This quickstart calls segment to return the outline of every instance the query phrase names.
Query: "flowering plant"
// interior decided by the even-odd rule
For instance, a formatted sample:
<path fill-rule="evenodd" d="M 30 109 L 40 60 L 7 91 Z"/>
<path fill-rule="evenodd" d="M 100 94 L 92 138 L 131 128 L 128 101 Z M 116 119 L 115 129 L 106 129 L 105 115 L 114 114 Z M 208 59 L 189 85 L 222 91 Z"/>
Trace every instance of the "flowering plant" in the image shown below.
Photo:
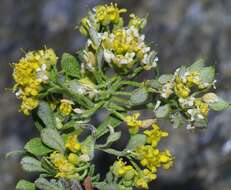
<path fill-rule="evenodd" d="M 38 51 L 29 52 L 14 65 L 13 77 L 15 81 L 13 91 L 21 102 L 20 111 L 27 115 L 32 114 L 35 126 L 41 135 L 28 141 L 24 148 L 24 156 L 21 161 L 22 168 L 26 171 L 39 173 L 38 177 L 33 183 L 22 179 L 18 183 L 16 189 L 21 190 L 33 190 L 37 189 L 46 190 L 82 189 L 89 190 L 97 189 L 102 190 L 131 190 L 137 188 L 148 189 L 148 184 L 157 178 L 157 173 L 159 168 L 169 169 L 173 165 L 174 158 L 168 149 L 161 150 L 158 145 L 161 139 L 167 137 L 168 133 L 160 129 L 158 122 L 161 119 L 169 120 L 175 128 L 187 126 L 186 129 L 197 129 L 207 126 L 207 119 L 209 110 L 220 111 L 226 109 L 231 105 L 227 102 L 210 90 L 215 87 L 215 72 L 213 67 L 206 67 L 201 58 L 188 67 L 183 66 L 179 68 L 172 74 L 159 75 L 157 71 L 158 53 L 150 48 L 145 41 L 145 36 L 142 31 L 146 24 L 146 18 L 140 18 L 133 14 L 129 15 L 129 20 L 126 25 L 122 16 L 128 10 L 118 8 L 116 4 L 98 6 L 91 10 L 86 17 L 82 19 L 79 28 L 80 32 L 87 38 L 86 46 L 74 55 L 64 53 L 60 61 L 62 66 L 57 67 L 58 59 L 53 49 L 46 48 Z M 110 168 L 104 180 L 96 173 L 93 161 L 96 151 L 102 151 L 115 156 L 117 158 Z M 121 126 L 122 122 L 126 124 L 129 134 L 129 140 L 123 150 L 116 150 L 110 146 L 121 138 Z M 107 111 L 107 117 L 96 127 L 92 121 L 92 117 L 103 109 Z M 137 79 L 138 75 L 149 70 L 156 74 L 152 79 L 144 79 L 141 83 Z M 139 119 L 143 109 L 150 111 L 153 116 L 147 119 Z M 106 139 L 102 145 L 97 141 L 102 138 Z"/>

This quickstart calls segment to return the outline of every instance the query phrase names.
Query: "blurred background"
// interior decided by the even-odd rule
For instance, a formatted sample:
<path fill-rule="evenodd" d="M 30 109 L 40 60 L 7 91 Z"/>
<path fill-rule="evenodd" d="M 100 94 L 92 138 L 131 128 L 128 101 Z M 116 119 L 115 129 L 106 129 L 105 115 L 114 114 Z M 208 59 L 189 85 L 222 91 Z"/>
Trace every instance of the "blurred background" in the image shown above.
<path fill-rule="evenodd" d="M 39 49 L 45 46 L 54 48 L 60 58 L 62 52 L 74 52 L 84 44 L 85 40 L 74 28 L 89 9 L 98 4 L 109 3 L 111 1 L 93 0 L 0 0 L 0 190 L 14 190 L 16 181 L 20 178 L 24 177 L 28 179 L 34 177 L 26 175 L 21 169 L 18 157 L 7 160 L 3 156 L 9 151 L 21 149 L 28 139 L 37 135 L 30 118 L 18 112 L 18 103 L 14 95 L 8 89 L 12 87 L 12 69 L 8 63 L 16 62 L 23 53 L 20 49 L 29 50 Z M 115 2 L 140 16 L 144 16 L 149 13 L 149 21 L 145 30 L 146 34 L 146 40 L 155 42 L 153 46 L 159 53 L 161 71 L 165 73 L 173 72 L 179 66 L 183 64 L 190 65 L 198 56 L 208 57 L 208 63 L 217 66 L 217 90 L 220 95 L 231 101 L 231 0 L 133 0 L 119 1 Z M 231 109 L 220 113 L 210 113 L 208 129 L 194 133 L 181 129 L 167 128 L 172 134 L 163 142 L 172 151 L 176 158 L 174 166 L 171 170 L 161 172 L 159 176 L 150 189 L 163 190 L 231 190 Z M 111 158 L 104 154 L 97 154 L 97 163 L 102 164 L 98 168 L 101 173 L 105 172 L 110 163 Z"/>

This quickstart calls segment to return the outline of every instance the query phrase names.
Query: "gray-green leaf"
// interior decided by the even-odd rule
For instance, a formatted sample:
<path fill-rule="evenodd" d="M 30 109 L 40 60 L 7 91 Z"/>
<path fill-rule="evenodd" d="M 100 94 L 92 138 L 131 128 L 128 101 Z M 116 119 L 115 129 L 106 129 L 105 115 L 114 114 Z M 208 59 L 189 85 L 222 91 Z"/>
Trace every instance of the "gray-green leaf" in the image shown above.
<path fill-rule="evenodd" d="M 188 67 L 188 71 L 200 71 L 204 66 L 205 60 L 201 58 L 200 58 L 196 60 L 192 65 Z"/>
<path fill-rule="evenodd" d="M 55 128 L 55 118 L 53 113 L 52 110 L 47 102 L 43 101 L 42 100 L 39 104 L 38 113 L 39 118 L 42 120 L 46 127 L 51 128 Z"/>
<path fill-rule="evenodd" d="M 51 183 L 47 180 L 44 178 L 40 178 L 42 177 L 38 178 L 35 182 L 35 185 L 38 189 L 43 190 L 64 190 L 64 189 L 56 185 Z"/>
<path fill-rule="evenodd" d="M 119 131 L 120 132 L 116 132 L 109 135 L 105 144 L 101 145 L 99 145 L 97 146 L 101 148 L 110 146 L 113 142 L 117 141 L 121 136 L 121 132 Z"/>
<path fill-rule="evenodd" d="M 161 106 L 158 108 L 156 109 L 158 110 L 155 110 L 156 117 L 159 118 L 165 118 L 169 115 L 170 111 L 170 107 L 167 103 L 166 105 Z"/>
<path fill-rule="evenodd" d="M 35 190 L 35 188 L 34 184 L 28 181 L 24 180 L 19 180 L 16 186 L 16 190 Z"/>
<path fill-rule="evenodd" d="M 130 104 L 134 106 L 143 104 L 148 98 L 148 93 L 146 89 L 144 88 L 138 88 L 140 89 L 136 89 L 133 93 L 130 98 Z"/>
<path fill-rule="evenodd" d="M 161 75 L 158 79 L 158 81 L 160 84 L 164 84 L 172 80 L 173 76 L 172 74 L 165 74 Z"/>
<path fill-rule="evenodd" d="M 80 77 L 80 66 L 78 62 L 75 57 L 70 54 L 66 53 L 65 52 L 62 56 L 61 63 L 62 70 L 64 71 L 66 75 L 74 77 Z"/>
<path fill-rule="evenodd" d="M 138 134 L 131 136 L 131 137 L 126 147 L 126 150 L 134 150 L 139 147 L 145 144 L 146 140 L 146 136 L 142 134 Z"/>
<path fill-rule="evenodd" d="M 30 172 L 44 172 L 46 171 L 42 168 L 41 163 L 41 162 L 36 159 L 32 157 L 27 156 L 23 158 L 22 157 L 21 163 L 23 170 Z"/>
<path fill-rule="evenodd" d="M 179 128 L 184 126 L 185 124 L 185 119 L 182 115 L 181 113 L 177 112 L 173 117 L 172 121 L 173 123 L 173 127 L 175 128 Z"/>
<path fill-rule="evenodd" d="M 215 75 L 215 71 L 214 67 L 210 66 L 211 67 L 205 67 L 200 70 L 199 79 L 200 77 L 201 82 L 211 84 L 214 80 Z"/>
<path fill-rule="evenodd" d="M 220 97 L 217 97 L 216 101 L 211 103 L 208 103 L 210 109 L 217 111 L 221 111 L 229 108 L 230 107 L 230 103 L 226 101 Z"/>
<path fill-rule="evenodd" d="M 34 138 L 32 139 L 28 142 L 27 143 L 24 148 L 30 153 L 36 156 L 42 156 L 47 154 L 51 152 L 52 150 L 43 144 L 41 139 L 39 138 Z"/>
<path fill-rule="evenodd" d="M 47 145 L 49 147 L 58 151 L 62 153 L 64 153 L 65 149 L 65 147 L 63 139 L 57 131 L 58 130 L 48 128 L 41 130 L 41 136 L 43 143 Z"/>

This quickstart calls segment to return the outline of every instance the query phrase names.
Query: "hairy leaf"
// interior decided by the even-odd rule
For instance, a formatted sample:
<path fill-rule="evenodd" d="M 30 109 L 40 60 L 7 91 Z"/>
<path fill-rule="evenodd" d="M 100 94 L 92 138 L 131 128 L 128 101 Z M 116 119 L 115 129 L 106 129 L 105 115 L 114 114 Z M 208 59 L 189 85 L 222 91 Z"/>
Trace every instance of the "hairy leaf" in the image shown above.
<path fill-rule="evenodd" d="M 61 63 L 62 70 L 64 71 L 66 75 L 79 78 L 80 76 L 80 66 L 76 58 L 70 54 L 66 53 L 65 52 L 62 56 Z"/>
<path fill-rule="evenodd" d="M 64 153 L 65 149 L 65 147 L 63 139 L 57 131 L 58 130 L 48 128 L 41 130 L 41 136 L 43 143 L 47 145 L 49 147 L 58 151 L 62 153 Z"/>
<path fill-rule="evenodd" d="M 30 153 L 36 156 L 42 156 L 47 154 L 51 152 L 52 150 L 43 144 L 41 138 L 34 138 L 32 139 L 26 144 L 24 148 Z"/>
<path fill-rule="evenodd" d="M 30 172 L 44 172 L 46 171 L 42 168 L 41 163 L 41 162 L 34 158 L 29 156 L 25 156 L 27 157 L 22 158 L 21 163 L 23 170 Z"/>
<path fill-rule="evenodd" d="M 24 180 L 19 180 L 16 186 L 16 190 L 36 190 L 35 187 L 36 186 L 32 183 L 28 181 Z"/>
<path fill-rule="evenodd" d="M 54 112 L 53 114 L 52 110 L 47 102 L 43 101 L 40 101 L 38 111 L 38 115 L 39 117 L 43 122 L 47 128 L 55 128 L 55 121 Z"/>

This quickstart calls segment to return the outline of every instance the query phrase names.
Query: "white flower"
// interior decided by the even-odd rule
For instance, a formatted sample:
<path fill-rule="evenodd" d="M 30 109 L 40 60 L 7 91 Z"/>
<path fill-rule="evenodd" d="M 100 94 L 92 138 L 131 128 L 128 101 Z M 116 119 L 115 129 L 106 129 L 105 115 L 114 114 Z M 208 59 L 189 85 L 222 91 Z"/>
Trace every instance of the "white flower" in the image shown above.
<path fill-rule="evenodd" d="M 115 59 L 115 55 L 109 50 L 106 50 L 105 48 L 104 53 L 104 58 L 107 63 L 111 63 L 111 61 Z"/>
<path fill-rule="evenodd" d="M 162 88 L 162 91 L 161 96 L 166 99 L 173 93 L 172 87 L 173 89 L 173 83 L 171 82 L 167 82 L 169 83 L 164 84 Z"/>
<path fill-rule="evenodd" d="M 187 106 L 191 107 L 195 104 L 194 103 L 195 98 L 193 97 L 189 97 L 185 99 L 183 98 L 179 98 L 179 103 L 180 103 L 182 107 L 187 107 Z"/>
<path fill-rule="evenodd" d="M 193 108 L 195 109 L 190 109 L 186 112 L 190 115 L 190 118 L 191 116 L 190 121 L 195 121 L 197 119 L 204 119 L 204 117 L 200 112 L 200 110 Z"/>
<path fill-rule="evenodd" d="M 36 70 L 37 72 L 37 79 L 42 82 L 46 82 L 49 78 L 48 79 L 46 68 L 47 70 L 47 65 L 46 64 L 42 64 L 42 66 Z"/>
<path fill-rule="evenodd" d="M 20 89 L 14 94 L 18 97 L 22 94 L 22 90 Z"/>

